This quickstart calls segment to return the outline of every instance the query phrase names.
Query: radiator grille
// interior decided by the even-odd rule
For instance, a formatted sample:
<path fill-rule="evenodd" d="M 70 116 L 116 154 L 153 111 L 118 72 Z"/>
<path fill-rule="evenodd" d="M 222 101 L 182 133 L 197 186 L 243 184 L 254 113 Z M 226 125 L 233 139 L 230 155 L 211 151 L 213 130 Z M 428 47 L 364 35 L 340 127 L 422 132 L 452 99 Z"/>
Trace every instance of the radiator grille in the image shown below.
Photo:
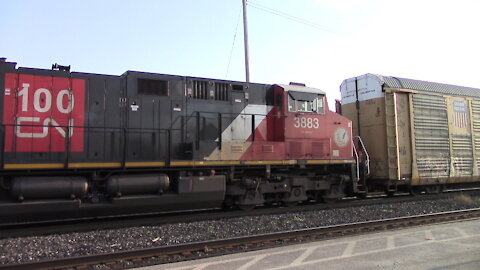
<path fill-rule="evenodd" d="M 274 151 L 274 146 L 272 145 L 263 145 L 262 148 L 263 153 L 273 153 Z"/>
<path fill-rule="evenodd" d="M 303 157 L 303 146 L 301 142 L 290 142 L 289 145 L 289 153 L 290 157 L 295 158 L 299 158 Z"/>
<path fill-rule="evenodd" d="M 195 99 L 208 99 L 208 81 L 200 81 L 197 80 L 193 81 L 193 93 L 192 97 Z"/>
<path fill-rule="evenodd" d="M 237 145 L 231 145 L 231 152 L 234 153 L 243 153 L 244 151 L 244 146 L 239 144 Z"/>
<path fill-rule="evenodd" d="M 322 142 L 312 142 L 312 148 L 311 146 L 312 152 L 312 157 L 315 158 L 324 158 L 328 156 L 330 151 L 330 146 L 328 142 L 326 141 Z"/>
<path fill-rule="evenodd" d="M 230 85 L 226 83 L 215 83 L 215 100 L 218 100 L 225 101 L 229 100 L 229 91 Z"/>

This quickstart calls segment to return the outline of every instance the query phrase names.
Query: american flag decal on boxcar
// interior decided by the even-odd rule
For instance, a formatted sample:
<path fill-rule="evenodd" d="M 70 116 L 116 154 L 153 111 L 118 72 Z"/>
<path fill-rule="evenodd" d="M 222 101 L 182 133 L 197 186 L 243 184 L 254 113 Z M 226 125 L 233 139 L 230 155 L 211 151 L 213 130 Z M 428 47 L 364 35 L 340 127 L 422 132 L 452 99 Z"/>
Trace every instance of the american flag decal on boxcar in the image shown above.
<path fill-rule="evenodd" d="M 468 126 L 467 106 L 466 101 L 462 100 L 454 100 L 453 103 L 453 124 L 458 127 L 460 128 L 464 128 Z"/>

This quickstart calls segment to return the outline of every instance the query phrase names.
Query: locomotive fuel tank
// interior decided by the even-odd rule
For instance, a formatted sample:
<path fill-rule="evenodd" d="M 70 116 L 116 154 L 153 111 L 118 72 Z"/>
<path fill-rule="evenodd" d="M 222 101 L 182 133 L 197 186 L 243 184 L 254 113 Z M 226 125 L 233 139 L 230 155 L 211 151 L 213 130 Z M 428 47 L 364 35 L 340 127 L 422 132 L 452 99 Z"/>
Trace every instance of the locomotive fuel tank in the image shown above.
<path fill-rule="evenodd" d="M 11 195 L 21 201 L 25 199 L 55 198 L 83 198 L 87 194 L 88 184 L 86 177 L 76 176 L 72 176 L 70 177 L 16 177 L 12 179 Z"/>
<path fill-rule="evenodd" d="M 107 181 L 106 188 L 107 194 L 111 196 L 115 196 L 119 197 L 123 195 L 146 194 L 159 194 L 164 192 L 162 191 L 168 190 L 170 185 L 170 180 L 168 176 L 164 174 L 144 174 L 142 175 L 118 175 L 110 177 Z"/>

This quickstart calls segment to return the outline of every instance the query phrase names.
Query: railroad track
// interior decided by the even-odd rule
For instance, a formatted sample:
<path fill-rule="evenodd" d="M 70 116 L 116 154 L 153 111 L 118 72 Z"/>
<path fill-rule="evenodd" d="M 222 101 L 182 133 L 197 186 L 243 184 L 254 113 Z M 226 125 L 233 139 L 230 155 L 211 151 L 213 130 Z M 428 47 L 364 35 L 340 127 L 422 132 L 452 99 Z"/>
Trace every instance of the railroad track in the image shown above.
<path fill-rule="evenodd" d="M 480 208 L 471 209 L 396 218 L 338 225 L 313 228 L 291 231 L 248 236 L 218 240 L 175 245 L 94 255 L 25 263 L 0 266 L 0 270 L 9 269 L 63 269 L 67 268 L 88 269 L 99 265 L 110 268 L 119 269 L 130 267 L 196 259 L 240 252 L 250 251 L 293 244 L 333 238 L 343 236 L 377 231 L 444 222 L 475 218 L 480 218 Z"/>
<path fill-rule="evenodd" d="M 401 203 L 403 202 L 422 201 L 451 198 L 460 192 L 467 195 L 476 196 L 480 196 L 480 190 L 468 190 L 452 191 L 440 194 L 416 196 L 410 196 L 406 193 L 397 195 L 392 197 L 382 196 L 374 196 L 360 200 L 352 198 L 345 199 L 332 204 L 318 203 L 309 203 L 288 207 L 259 207 L 255 210 L 249 211 L 234 210 L 230 211 L 224 211 L 220 209 L 209 209 L 193 211 L 168 213 L 155 213 L 135 215 L 127 215 L 97 218 L 86 218 L 76 219 L 21 223 L 0 224 L 0 239 L 18 237 L 35 236 L 75 232 L 83 232 L 104 229 L 113 229 L 129 227 L 158 225 L 175 223 L 234 218 L 248 216 L 253 216 L 270 215 L 330 209 L 364 206 L 379 204 Z"/>
<path fill-rule="evenodd" d="M 310 204 L 303 204 L 291 207 L 260 207 L 252 211 L 243 211 L 239 210 L 227 211 L 223 211 L 219 209 L 210 209 L 184 212 L 164 213 L 153 213 L 141 215 L 120 216 L 116 216 L 100 218 L 87 218 L 38 222 L 0 224 L 0 239 L 18 237 L 35 236 L 75 232 L 82 232 L 103 229 L 111 229 L 140 226 L 145 226 L 209 220 L 232 218 L 248 216 L 255 216 L 281 214 L 295 212 L 302 212 L 328 209 L 364 206 L 379 204 L 400 203 L 404 202 L 432 200 L 450 198 L 459 192 L 449 192 L 435 195 L 409 196 L 408 194 L 400 194 L 392 197 L 380 196 L 373 196 L 363 200 L 353 199 L 345 199 L 333 204 L 318 203 Z M 474 196 L 480 196 L 480 190 L 469 190 L 460 192 Z"/>

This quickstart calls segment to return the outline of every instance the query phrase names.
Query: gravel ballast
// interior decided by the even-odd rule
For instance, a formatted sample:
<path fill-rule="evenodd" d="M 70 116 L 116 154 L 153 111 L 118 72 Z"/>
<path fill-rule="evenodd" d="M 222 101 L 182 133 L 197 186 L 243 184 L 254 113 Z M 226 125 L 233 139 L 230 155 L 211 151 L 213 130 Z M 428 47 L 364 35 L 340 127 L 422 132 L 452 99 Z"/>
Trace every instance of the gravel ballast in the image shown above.
<path fill-rule="evenodd" d="M 145 248 L 158 246 L 218 239 L 300 229 L 373 220 L 465 209 L 480 207 L 480 197 L 456 197 L 456 198 L 374 205 L 345 208 L 337 208 L 304 212 L 257 216 L 241 217 L 217 220 L 135 227 L 87 232 L 69 233 L 55 235 L 9 238 L 0 240 L 0 264 L 8 264 L 41 260 L 103 253 L 124 250 Z"/>

